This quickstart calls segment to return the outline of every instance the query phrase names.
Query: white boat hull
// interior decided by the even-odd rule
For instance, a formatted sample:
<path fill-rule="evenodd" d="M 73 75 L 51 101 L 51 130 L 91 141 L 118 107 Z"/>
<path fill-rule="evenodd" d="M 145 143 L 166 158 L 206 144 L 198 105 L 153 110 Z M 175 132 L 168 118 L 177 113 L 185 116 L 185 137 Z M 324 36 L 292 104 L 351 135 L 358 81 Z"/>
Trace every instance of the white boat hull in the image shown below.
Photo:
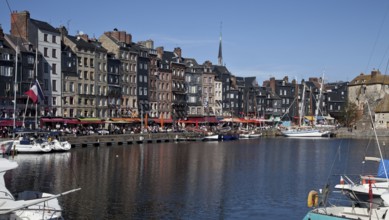
<path fill-rule="evenodd" d="M 54 140 L 50 142 L 49 141 L 50 147 L 51 147 L 53 151 L 69 151 L 71 148 L 71 144 L 67 141 L 62 141 Z"/>
<path fill-rule="evenodd" d="M 389 216 L 387 212 L 389 213 L 389 207 L 385 207 L 375 208 L 370 211 L 368 208 L 352 207 L 339 207 L 333 206 L 335 207 L 328 207 L 318 208 L 311 211 L 307 213 L 303 220 L 339 220 L 343 219 L 354 220 L 352 219 L 359 220 L 389 220 Z"/>
<path fill-rule="evenodd" d="M 218 137 L 220 136 L 216 134 L 217 135 L 213 135 L 205 136 L 203 139 L 203 140 L 208 141 L 217 141 L 221 138 Z"/>
<path fill-rule="evenodd" d="M 52 149 L 48 143 L 47 142 L 39 143 L 33 142 L 35 143 L 25 144 L 21 143 L 19 140 L 15 140 L 12 144 L 11 150 L 14 150 L 19 153 L 46 153 L 51 151 Z"/>
<path fill-rule="evenodd" d="M 289 137 L 324 137 L 330 135 L 330 133 L 329 131 L 311 130 L 289 130 L 287 131 L 283 131 L 281 132 L 284 136 Z"/>

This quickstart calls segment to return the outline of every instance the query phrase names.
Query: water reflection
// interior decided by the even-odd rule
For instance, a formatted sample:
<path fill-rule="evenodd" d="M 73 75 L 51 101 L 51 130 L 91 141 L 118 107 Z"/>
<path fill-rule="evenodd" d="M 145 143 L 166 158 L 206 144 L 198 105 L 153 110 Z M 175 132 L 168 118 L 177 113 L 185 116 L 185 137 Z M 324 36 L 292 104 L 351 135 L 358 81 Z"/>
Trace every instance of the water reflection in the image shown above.
<path fill-rule="evenodd" d="M 237 219 L 301 219 L 306 212 L 306 195 L 310 189 L 322 187 L 327 179 L 331 178 L 331 173 L 341 173 L 349 169 L 353 172 L 360 168 L 360 159 L 366 148 L 366 141 L 360 141 L 336 139 L 323 139 L 319 140 L 309 139 L 264 138 L 229 142 L 201 142 L 149 144 L 125 146 L 78 148 L 67 153 L 36 155 L 18 155 L 14 158 L 21 166 L 5 176 L 12 192 L 30 189 L 56 193 L 74 188 L 81 187 L 81 191 L 66 196 L 60 199 L 66 219 Z M 335 159 L 338 166 L 332 166 Z M 346 157 L 351 159 L 342 160 Z"/>

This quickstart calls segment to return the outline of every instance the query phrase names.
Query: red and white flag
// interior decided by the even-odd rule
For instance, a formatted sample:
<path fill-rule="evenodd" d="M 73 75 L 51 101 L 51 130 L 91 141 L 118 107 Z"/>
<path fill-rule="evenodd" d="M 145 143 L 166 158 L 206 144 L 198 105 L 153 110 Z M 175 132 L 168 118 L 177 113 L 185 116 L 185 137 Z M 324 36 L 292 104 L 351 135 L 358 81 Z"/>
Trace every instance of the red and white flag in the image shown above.
<path fill-rule="evenodd" d="M 41 100 L 44 100 L 44 95 L 42 90 L 39 84 L 38 80 L 36 80 L 34 84 L 31 88 L 31 89 L 24 93 L 34 102 L 32 103 L 36 103 Z"/>

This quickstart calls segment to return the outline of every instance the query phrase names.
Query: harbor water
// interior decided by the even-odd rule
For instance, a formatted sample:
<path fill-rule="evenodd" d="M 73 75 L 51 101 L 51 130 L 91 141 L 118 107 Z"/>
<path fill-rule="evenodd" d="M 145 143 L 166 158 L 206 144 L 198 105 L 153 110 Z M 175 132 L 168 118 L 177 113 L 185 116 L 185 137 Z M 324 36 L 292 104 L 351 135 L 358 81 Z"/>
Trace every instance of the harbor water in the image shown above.
<path fill-rule="evenodd" d="M 312 139 L 299 139 L 279 137 L 253 139 L 225 142 L 177 142 L 74 148 L 70 152 L 32 155 L 16 155 L 13 159 L 19 163 L 19 167 L 5 174 L 6 185 L 12 193 L 28 189 L 53 193 L 58 193 L 79 187 L 83 190 L 61 197 L 59 201 L 63 208 L 64 219 L 279 219 L 302 219 L 309 209 L 306 205 L 308 192 L 312 189 L 318 190 L 328 183 L 332 185 L 339 183 L 339 174 L 350 173 L 359 174 L 362 170 L 376 172 L 376 167 L 361 162 L 368 151 L 370 156 L 379 156 L 373 141 L 362 139 L 344 139 L 334 138 Z"/>

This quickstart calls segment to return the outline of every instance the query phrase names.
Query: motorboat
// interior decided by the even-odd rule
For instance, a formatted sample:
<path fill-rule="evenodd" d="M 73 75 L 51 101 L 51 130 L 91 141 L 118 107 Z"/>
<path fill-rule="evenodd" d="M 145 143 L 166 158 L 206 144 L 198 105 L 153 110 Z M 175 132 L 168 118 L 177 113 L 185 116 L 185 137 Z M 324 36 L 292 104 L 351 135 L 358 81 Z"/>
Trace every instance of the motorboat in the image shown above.
<path fill-rule="evenodd" d="M 377 142 L 377 146 L 380 153 L 380 158 L 375 160 L 382 161 L 382 170 L 384 178 L 380 178 L 380 167 L 377 177 L 369 177 L 363 176 L 362 183 L 354 184 L 347 176 L 345 181 L 341 175 L 340 184 L 334 187 L 341 190 L 349 198 L 348 202 L 351 204 L 346 204 L 344 200 L 338 204 L 331 203 L 328 201 L 329 189 L 329 182 L 326 186 L 323 191 L 322 189 L 320 194 L 313 190 L 309 192 L 307 200 L 307 206 L 313 209 L 308 212 L 302 220 L 339 220 L 344 219 L 351 220 L 349 219 L 362 220 L 389 220 L 389 207 L 388 174 L 387 165 L 382 155 L 380 145 L 377 136 L 376 129 L 373 122 L 372 122 L 375 135 Z M 371 111 L 368 101 L 366 103 L 371 117 Z M 321 195 L 321 200 L 319 203 L 319 198 Z M 350 181 L 346 185 L 346 181 Z M 377 180 L 381 180 L 378 183 Z"/>
<path fill-rule="evenodd" d="M 352 220 L 389 220 L 389 207 L 383 207 L 368 209 L 370 208 L 364 208 L 352 206 L 333 206 L 329 207 L 323 207 L 317 208 L 312 210 L 307 213 L 303 220 L 339 220 L 343 219 Z"/>
<path fill-rule="evenodd" d="M 220 140 L 220 136 L 217 134 L 210 134 L 212 135 L 207 135 L 203 137 L 203 140 L 206 141 L 218 141 Z"/>
<path fill-rule="evenodd" d="M 226 133 L 219 135 L 221 136 L 221 140 L 226 141 L 235 140 L 239 140 L 239 136 L 241 135 L 234 133 Z"/>
<path fill-rule="evenodd" d="M 48 141 L 50 148 L 51 146 L 52 151 L 69 151 L 71 148 L 71 144 L 67 141 L 60 141 L 56 139 L 52 139 L 54 140 L 50 140 Z"/>
<path fill-rule="evenodd" d="M 12 150 L 17 152 L 20 153 L 46 153 L 51 151 L 52 149 L 49 143 L 46 141 L 42 139 L 35 139 L 34 137 L 24 136 L 18 139 L 13 141 L 12 144 Z"/>
<path fill-rule="evenodd" d="M 352 181 L 347 175 L 340 176 L 340 183 L 333 188 L 340 190 L 344 195 L 357 204 L 362 207 L 366 207 L 367 203 L 370 208 L 369 200 L 370 202 L 371 200 L 374 207 L 383 206 L 389 206 L 389 204 L 385 204 L 381 196 L 386 192 L 388 192 L 389 184 L 387 180 L 385 169 L 389 169 L 389 160 L 387 159 L 381 160 L 380 158 L 372 157 L 366 157 L 364 161 L 374 161 L 379 162 L 378 170 L 376 175 L 361 175 L 360 177 L 361 181 L 357 182 Z"/>
<path fill-rule="evenodd" d="M 10 219 L 14 220 L 25 219 L 33 220 L 48 219 L 62 219 L 62 209 L 59 203 L 57 198 L 64 195 L 80 190 L 80 188 L 57 194 L 42 193 L 38 192 L 30 191 L 23 192 L 18 194 L 14 197 L 6 187 L 4 179 L 4 174 L 9 170 L 14 169 L 18 167 L 18 163 L 16 161 L 12 161 L 5 158 L 0 158 L 0 191 L 3 193 L 0 193 L 0 220 Z"/>
<path fill-rule="evenodd" d="M 46 138 L 49 145 L 51 147 L 52 151 L 67 151 L 71 149 L 71 144 L 67 141 L 63 141 L 60 139 L 60 135 L 59 132 L 50 132 Z"/>

